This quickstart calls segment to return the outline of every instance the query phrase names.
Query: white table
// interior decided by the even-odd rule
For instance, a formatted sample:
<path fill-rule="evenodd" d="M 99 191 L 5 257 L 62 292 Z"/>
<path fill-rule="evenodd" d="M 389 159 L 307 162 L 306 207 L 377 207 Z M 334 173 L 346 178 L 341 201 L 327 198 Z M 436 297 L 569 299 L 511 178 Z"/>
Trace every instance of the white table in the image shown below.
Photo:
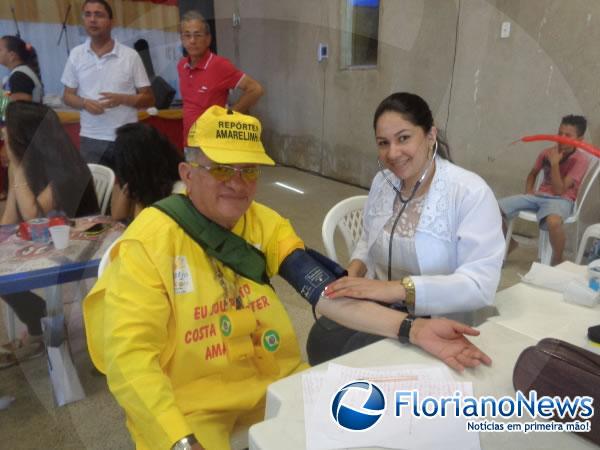
<path fill-rule="evenodd" d="M 498 293 L 496 297 L 495 303 L 500 315 L 488 319 L 491 321 L 533 338 L 538 341 L 546 337 L 554 337 L 584 348 L 587 346 L 587 329 L 591 326 L 600 325 L 600 309 L 599 305 L 593 308 L 564 302 L 562 293 L 537 287 L 523 283 L 519 283 Z M 576 265 L 572 263 L 564 263 L 557 267 L 572 272 L 585 274 L 586 267 Z"/>
<path fill-rule="evenodd" d="M 39 243 L 21 240 L 16 234 L 17 225 L 0 225 L 0 295 L 26 291 L 38 288 L 44 288 L 48 317 L 43 319 L 44 327 L 44 340 L 47 348 L 48 364 L 56 403 L 60 406 L 70 402 L 84 398 L 84 392 L 65 341 L 62 284 L 70 282 L 77 282 L 89 278 L 96 277 L 100 259 L 112 242 L 122 234 L 124 228 L 122 224 L 113 222 L 110 217 L 98 216 L 76 219 L 76 225 L 71 231 L 71 240 L 68 247 L 62 250 L 55 249 L 52 243 Z M 97 223 L 111 224 L 105 231 L 97 235 L 87 236 L 84 231 Z M 15 314 L 6 314 L 8 335 L 11 340 L 15 338 Z"/>
<path fill-rule="evenodd" d="M 513 396 L 512 376 L 514 365 L 519 355 L 526 347 L 534 345 L 542 338 L 552 336 L 585 347 L 585 334 L 589 325 L 600 324 L 600 308 L 592 309 L 563 302 L 561 294 L 520 283 L 497 294 L 497 305 L 500 315 L 490 319 L 480 327 L 481 336 L 472 340 L 493 358 L 493 365 L 465 371 L 462 375 L 454 373 L 456 381 L 472 381 L 474 395 Z M 268 389 L 265 421 L 252 426 L 249 433 L 250 450 L 305 449 L 305 433 L 301 373 L 273 383 Z M 533 450 L 548 449 L 598 449 L 594 444 L 572 433 L 480 433 L 481 448 L 485 450 L 529 449 Z M 371 367 L 401 364 L 440 364 L 437 360 L 416 347 L 403 345 L 393 340 L 387 339 L 331 361 L 340 364 L 355 367 Z M 326 371 L 326 363 L 309 369 L 315 371 Z"/>

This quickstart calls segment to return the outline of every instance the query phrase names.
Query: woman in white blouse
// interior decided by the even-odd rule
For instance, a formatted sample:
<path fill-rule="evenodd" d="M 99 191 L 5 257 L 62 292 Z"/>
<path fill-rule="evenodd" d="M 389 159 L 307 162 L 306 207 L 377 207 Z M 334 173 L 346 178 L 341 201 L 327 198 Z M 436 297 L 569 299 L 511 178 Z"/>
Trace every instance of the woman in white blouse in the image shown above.
<path fill-rule="evenodd" d="M 405 308 L 416 316 L 442 315 L 469 322 L 471 312 L 492 304 L 499 281 L 504 249 L 500 212 L 493 192 L 480 176 L 454 165 L 450 160 L 448 146 L 439 140 L 430 108 L 421 97 L 408 93 L 395 93 L 383 100 L 376 110 L 374 118 L 375 135 L 381 169 L 374 179 L 364 211 L 363 235 L 352 255 L 348 270 L 349 276 L 338 280 L 326 288 L 325 295 L 331 299 L 349 297 L 379 302 L 394 307 Z M 307 345 L 310 363 L 315 364 L 363 346 L 381 338 L 345 328 L 325 318 L 321 318 L 311 331 Z"/>

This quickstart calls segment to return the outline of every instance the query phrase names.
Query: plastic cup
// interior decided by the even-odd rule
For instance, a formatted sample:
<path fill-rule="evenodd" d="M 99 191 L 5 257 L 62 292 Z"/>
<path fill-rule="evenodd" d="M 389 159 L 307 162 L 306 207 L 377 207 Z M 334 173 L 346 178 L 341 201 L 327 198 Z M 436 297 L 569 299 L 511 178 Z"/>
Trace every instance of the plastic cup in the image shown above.
<path fill-rule="evenodd" d="M 31 232 L 29 224 L 26 222 L 21 222 L 18 227 L 17 236 L 21 238 L 19 239 L 26 240 L 31 240 Z"/>
<path fill-rule="evenodd" d="M 31 240 L 35 242 L 41 243 L 45 243 L 49 242 L 48 224 L 49 222 L 47 218 L 38 218 L 36 219 L 32 219 L 27 222 L 29 226 L 30 230 Z"/>
<path fill-rule="evenodd" d="M 588 283 L 589 288 L 596 291 L 600 291 L 600 258 L 599 260 L 595 260 L 591 262 L 588 266 L 588 279 L 589 285 Z"/>
<path fill-rule="evenodd" d="M 57 225 L 49 228 L 53 243 L 56 249 L 64 249 L 68 247 L 69 242 L 70 226 L 66 225 Z"/>

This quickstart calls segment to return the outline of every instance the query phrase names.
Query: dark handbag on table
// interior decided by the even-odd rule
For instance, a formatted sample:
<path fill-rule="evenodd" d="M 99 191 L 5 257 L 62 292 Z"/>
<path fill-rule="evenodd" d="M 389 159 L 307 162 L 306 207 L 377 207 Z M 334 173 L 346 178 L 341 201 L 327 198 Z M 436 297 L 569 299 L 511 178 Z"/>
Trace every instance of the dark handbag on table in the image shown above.
<path fill-rule="evenodd" d="M 594 399 L 593 406 L 595 413 L 590 419 L 572 418 L 567 414 L 563 419 L 556 415 L 549 420 L 567 422 L 589 420 L 591 425 L 591 431 L 577 433 L 600 446 L 600 416 L 597 404 L 600 400 L 600 355 L 560 340 L 551 338 L 545 338 L 536 345 L 526 348 L 520 355 L 515 365 L 513 376 L 513 385 L 516 390 L 520 390 L 527 396 L 531 390 L 537 391 L 538 397 L 547 396 L 552 397 L 556 396 L 563 397 L 589 396 Z"/>

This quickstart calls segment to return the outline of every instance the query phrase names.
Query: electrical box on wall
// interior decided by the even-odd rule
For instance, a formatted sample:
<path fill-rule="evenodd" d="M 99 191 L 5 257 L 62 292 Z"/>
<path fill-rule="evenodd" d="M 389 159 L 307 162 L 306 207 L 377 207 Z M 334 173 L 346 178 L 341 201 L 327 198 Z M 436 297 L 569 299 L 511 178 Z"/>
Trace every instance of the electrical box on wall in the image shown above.
<path fill-rule="evenodd" d="M 320 62 L 328 58 L 328 45 L 324 43 L 319 43 L 318 48 L 318 62 Z"/>
<path fill-rule="evenodd" d="M 503 38 L 507 38 L 510 36 L 511 28 L 511 23 L 507 21 L 505 21 L 504 23 L 503 21 L 501 28 L 501 32 L 500 37 Z"/>

